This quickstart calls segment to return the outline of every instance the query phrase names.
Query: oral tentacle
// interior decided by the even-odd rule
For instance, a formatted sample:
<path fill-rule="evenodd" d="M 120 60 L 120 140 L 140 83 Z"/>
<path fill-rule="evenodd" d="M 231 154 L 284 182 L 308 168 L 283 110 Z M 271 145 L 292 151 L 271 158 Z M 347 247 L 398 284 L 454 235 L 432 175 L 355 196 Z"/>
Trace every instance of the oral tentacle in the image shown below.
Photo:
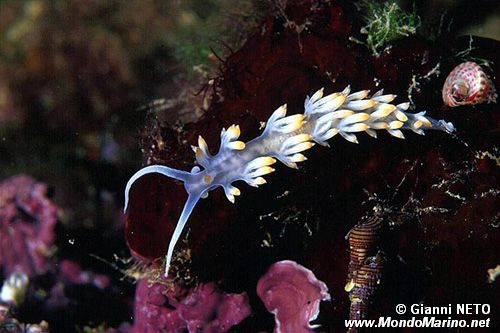
<path fill-rule="evenodd" d="M 141 169 L 134 174 L 128 181 L 125 188 L 125 192 L 124 213 L 126 213 L 128 208 L 129 202 L 129 195 L 132 185 L 140 178 L 148 174 L 156 173 L 185 182 L 189 177 L 190 173 L 188 172 L 175 169 L 166 166 L 160 165 L 151 165 Z"/>

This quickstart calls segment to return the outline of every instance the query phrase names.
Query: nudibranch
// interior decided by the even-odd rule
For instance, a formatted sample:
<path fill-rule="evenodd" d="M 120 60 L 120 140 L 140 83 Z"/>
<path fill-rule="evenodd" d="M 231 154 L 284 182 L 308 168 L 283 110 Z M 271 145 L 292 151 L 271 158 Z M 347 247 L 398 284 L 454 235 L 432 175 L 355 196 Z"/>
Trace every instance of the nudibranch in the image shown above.
<path fill-rule="evenodd" d="M 165 263 L 165 275 L 167 275 L 175 246 L 189 217 L 200 198 L 206 198 L 211 190 L 222 187 L 228 200 L 234 203 L 235 197 L 240 195 L 240 190 L 232 184 L 237 181 L 245 181 L 249 186 L 257 187 L 266 183 L 264 176 L 275 171 L 272 165 L 279 161 L 291 168 L 297 168 L 297 164 L 307 159 L 302 153 L 315 145 L 329 146 L 327 141 L 338 134 L 348 141 L 359 143 L 355 133 L 364 132 L 373 137 L 377 137 L 376 130 L 385 130 L 391 135 L 403 140 L 404 136 L 401 130 L 408 129 L 423 136 L 425 129 L 434 129 L 450 133 L 454 131 L 454 124 L 440 120 L 436 120 L 426 116 L 426 112 L 408 113 L 409 103 L 395 105 L 390 103 L 397 97 L 392 94 L 383 94 L 382 90 L 369 97 L 369 91 L 365 89 L 351 94 L 349 85 L 341 92 L 323 96 L 323 89 L 319 90 L 305 100 L 303 114 L 286 115 L 287 110 L 286 103 L 274 111 L 266 123 L 262 134 L 246 143 L 239 141 L 240 129 L 236 124 L 222 130 L 220 147 L 217 155 L 211 155 L 206 142 L 200 135 L 198 139 L 198 146 L 193 148 L 198 166 L 193 167 L 191 171 L 183 171 L 160 165 L 147 166 L 135 173 L 127 183 L 125 191 L 125 213 L 127 209 L 130 190 L 135 181 L 146 174 L 157 173 L 182 181 L 188 196 L 168 246 Z"/>
<path fill-rule="evenodd" d="M 474 62 L 469 61 L 460 64 L 453 69 L 447 77 L 442 90 L 442 97 L 444 102 L 447 106 L 454 107 L 464 105 L 471 105 L 485 103 L 495 103 L 497 96 L 494 84 L 488 77 L 480 65 Z"/>

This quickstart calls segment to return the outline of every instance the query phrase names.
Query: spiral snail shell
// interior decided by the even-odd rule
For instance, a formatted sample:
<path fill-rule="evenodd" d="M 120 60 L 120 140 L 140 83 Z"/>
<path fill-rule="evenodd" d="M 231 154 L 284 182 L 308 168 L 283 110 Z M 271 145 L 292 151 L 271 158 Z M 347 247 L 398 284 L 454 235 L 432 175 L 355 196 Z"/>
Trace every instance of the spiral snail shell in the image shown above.
<path fill-rule="evenodd" d="M 453 69 L 447 77 L 442 90 L 442 97 L 445 105 L 452 107 L 463 105 L 471 105 L 475 104 L 496 102 L 496 98 L 497 96 L 494 84 L 488 77 L 480 65 L 474 62 L 469 61 L 460 64 Z"/>

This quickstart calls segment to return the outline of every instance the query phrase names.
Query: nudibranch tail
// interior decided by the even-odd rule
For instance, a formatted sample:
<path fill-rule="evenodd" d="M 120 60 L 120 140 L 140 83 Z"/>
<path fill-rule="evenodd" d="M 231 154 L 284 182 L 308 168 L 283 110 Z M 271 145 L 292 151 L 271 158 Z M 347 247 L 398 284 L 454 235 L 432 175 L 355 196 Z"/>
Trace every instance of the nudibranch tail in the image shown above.
<path fill-rule="evenodd" d="M 232 124 L 228 129 L 222 129 L 219 151 L 215 155 L 211 155 L 207 144 L 203 138 L 199 135 L 197 147 L 193 146 L 197 165 L 190 172 L 182 171 L 158 165 L 147 166 L 134 174 L 127 184 L 125 192 L 125 210 L 128 206 L 128 194 L 133 183 L 142 176 L 151 173 L 158 173 L 183 181 L 188 197 L 169 245 L 166 257 L 166 268 L 165 275 L 167 275 L 175 246 L 190 215 L 199 199 L 208 197 L 208 192 L 218 187 L 222 187 L 229 201 L 233 203 L 242 192 L 232 184 L 237 181 L 243 181 L 252 186 L 257 187 L 266 183 L 264 176 L 275 171 L 271 166 L 278 160 L 290 168 L 297 168 L 297 163 L 307 160 L 303 153 L 317 144 L 327 146 L 327 141 L 337 134 L 353 143 L 359 143 L 357 133 L 365 132 L 372 137 L 377 137 L 377 130 L 385 130 L 394 137 L 405 139 L 402 130 L 410 130 L 423 136 L 425 130 L 431 129 L 452 133 L 455 129 L 452 123 L 433 119 L 427 116 L 425 111 L 417 113 L 408 113 L 409 103 L 391 104 L 397 95 L 384 94 L 382 89 L 369 97 L 369 90 L 364 90 L 352 93 L 349 86 L 343 90 L 323 97 L 323 89 L 319 90 L 305 100 L 303 114 L 286 115 L 287 109 L 286 104 L 281 106 L 271 114 L 261 135 L 246 143 L 239 141 L 240 127 Z"/>

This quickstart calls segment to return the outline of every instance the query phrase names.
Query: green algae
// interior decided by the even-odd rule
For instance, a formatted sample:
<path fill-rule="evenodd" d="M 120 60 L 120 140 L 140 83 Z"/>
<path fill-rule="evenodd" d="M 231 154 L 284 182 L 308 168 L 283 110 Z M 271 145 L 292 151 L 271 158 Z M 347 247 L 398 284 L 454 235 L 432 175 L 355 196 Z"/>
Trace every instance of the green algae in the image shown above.
<path fill-rule="evenodd" d="M 396 2 L 392 2 L 380 3 L 370 0 L 366 0 L 358 3 L 359 8 L 364 12 L 364 20 L 367 24 L 362 27 L 360 32 L 367 35 L 366 41 L 366 45 L 374 55 L 379 55 L 381 49 L 387 46 L 392 41 L 415 34 L 421 25 L 421 19 L 416 13 L 415 9 L 410 13 L 403 11 Z"/>

